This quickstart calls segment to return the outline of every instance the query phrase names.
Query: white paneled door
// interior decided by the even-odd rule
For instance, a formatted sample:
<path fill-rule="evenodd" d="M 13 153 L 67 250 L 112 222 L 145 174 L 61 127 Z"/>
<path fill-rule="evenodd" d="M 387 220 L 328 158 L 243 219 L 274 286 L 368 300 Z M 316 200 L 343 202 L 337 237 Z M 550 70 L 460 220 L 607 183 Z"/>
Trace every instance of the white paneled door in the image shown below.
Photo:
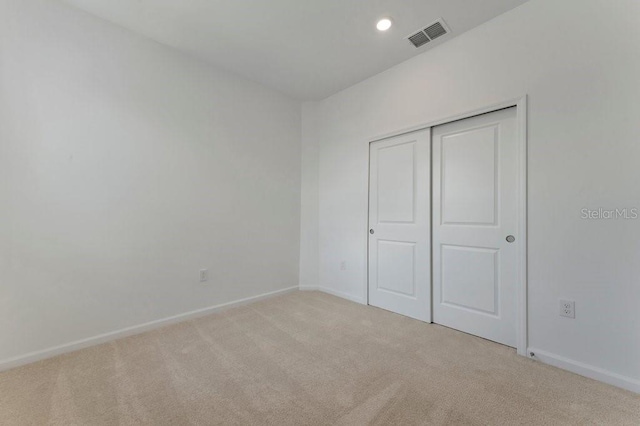
<path fill-rule="evenodd" d="M 516 347 L 516 302 L 518 271 L 517 233 L 518 229 L 518 160 L 516 108 L 514 107 L 434 127 L 432 147 L 433 165 L 433 321 L 437 323 L 510 346 Z"/>
<path fill-rule="evenodd" d="M 431 318 L 430 281 L 431 277 L 430 262 L 430 129 L 419 131 L 371 143 L 370 148 L 369 248 L 369 304 L 430 323 Z"/>

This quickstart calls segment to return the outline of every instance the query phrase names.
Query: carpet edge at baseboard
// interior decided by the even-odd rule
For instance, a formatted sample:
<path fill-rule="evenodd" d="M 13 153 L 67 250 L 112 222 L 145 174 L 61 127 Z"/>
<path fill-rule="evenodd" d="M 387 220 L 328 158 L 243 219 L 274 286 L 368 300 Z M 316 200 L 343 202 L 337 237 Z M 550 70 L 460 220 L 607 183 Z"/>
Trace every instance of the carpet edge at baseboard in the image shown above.
<path fill-rule="evenodd" d="M 126 337 L 139 334 L 166 326 L 186 321 L 218 312 L 271 297 L 280 295 L 299 290 L 299 286 L 294 286 L 241 299 L 207 307 L 144 323 L 70 342 L 6 359 L 0 361 L 0 372 L 37 362 L 90 347 L 95 346 Z"/>
<path fill-rule="evenodd" d="M 363 298 L 356 296 L 343 292 L 331 289 L 327 287 L 321 286 L 316 286 L 300 285 L 299 288 L 300 291 L 319 291 L 357 303 L 365 305 L 367 304 Z"/>
<path fill-rule="evenodd" d="M 530 347 L 527 352 L 535 354 L 531 358 L 552 366 L 575 373 L 576 374 L 640 394 L 640 381 L 626 376 L 574 360 L 542 350 L 536 348 Z"/>

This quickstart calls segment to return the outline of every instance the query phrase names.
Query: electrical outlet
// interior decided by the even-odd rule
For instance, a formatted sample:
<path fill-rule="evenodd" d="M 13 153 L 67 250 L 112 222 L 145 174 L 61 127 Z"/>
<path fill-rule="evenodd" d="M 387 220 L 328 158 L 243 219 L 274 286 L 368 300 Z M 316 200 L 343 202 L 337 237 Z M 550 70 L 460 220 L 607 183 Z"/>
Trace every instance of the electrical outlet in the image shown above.
<path fill-rule="evenodd" d="M 575 303 L 574 301 L 566 300 L 562 300 L 561 298 L 560 303 L 560 313 L 559 311 L 560 316 L 571 318 L 575 319 Z"/>
<path fill-rule="evenodd" d="M 340 265 L 340 269 L 343 271 L 344 271 L 348 268 L 347 267 L 346 261 L 342 261 Z"/>
<path fill-rule="evenodd" d="M 209 274 L 207 269 L 204 269 L 200 270 L 200 282 L 204 282 L 208 281 L 209 277 Z"/>

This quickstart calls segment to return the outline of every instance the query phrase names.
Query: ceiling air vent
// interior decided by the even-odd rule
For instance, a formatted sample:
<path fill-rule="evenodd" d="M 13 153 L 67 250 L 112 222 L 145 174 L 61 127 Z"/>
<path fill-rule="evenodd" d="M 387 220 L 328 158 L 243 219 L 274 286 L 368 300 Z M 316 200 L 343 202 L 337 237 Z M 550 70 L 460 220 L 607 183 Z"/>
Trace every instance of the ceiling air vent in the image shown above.
<path fill-rule="evenodd" d="M 425 29 L 424 31 L 431 40 L 435 39 L 447 33 L 447 31 L 444 27 L 440 22 L 436 22 Z"/>
<path fill-rule="evenodd" d="M 449 30 L 442 18 L 429 25 L 425 28 L 407 37 L 407 38 L 414 47 L 418 48 L 437 38 L 449 33 Z"/>
<path fill-rule="evenodd" d="M 427 36 L 423 31 L 421 31 L 409 37 L 408 36 L 409 41 L 417 48 L 429 42 L 430 40 Z"/>

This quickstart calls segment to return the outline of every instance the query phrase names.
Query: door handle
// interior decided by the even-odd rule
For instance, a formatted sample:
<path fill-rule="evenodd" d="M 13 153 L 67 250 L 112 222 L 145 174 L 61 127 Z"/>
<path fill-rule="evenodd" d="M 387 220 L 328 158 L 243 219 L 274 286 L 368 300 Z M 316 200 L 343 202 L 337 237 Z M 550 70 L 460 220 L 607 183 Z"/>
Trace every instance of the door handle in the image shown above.
<path fill-rule="evenodd" d="M 506 241 L 509 243 L 513 243 L 515 241 L 515 237 L 513 235 L 509 235 L 506 237 Z"/>
<path fill-rule="evenodd" d="M 369 232 L 369 233 L 373 235 L 375 233 L 374 229 L 370 229 Z"/>

